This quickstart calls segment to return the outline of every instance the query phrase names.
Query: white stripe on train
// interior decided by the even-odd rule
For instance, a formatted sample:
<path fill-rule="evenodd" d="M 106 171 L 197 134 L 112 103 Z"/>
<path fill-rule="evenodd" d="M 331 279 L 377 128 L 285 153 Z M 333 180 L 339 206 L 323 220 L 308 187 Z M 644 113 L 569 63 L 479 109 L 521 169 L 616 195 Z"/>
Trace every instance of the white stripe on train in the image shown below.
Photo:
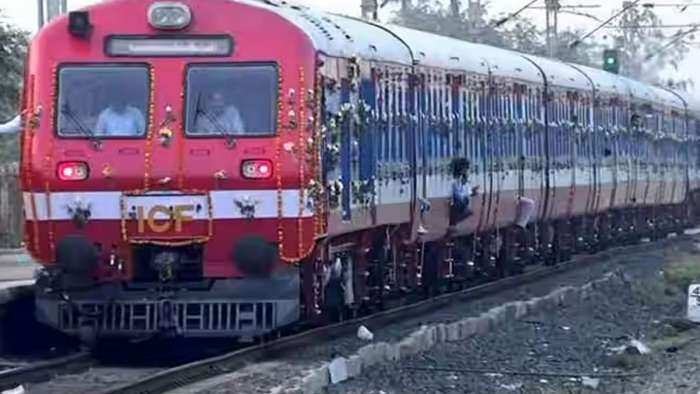
<path fill-rule="evenodd" d="M 71 208 L 78 206 L 89 207 L 92 220 L 122 220 L 121 206 L 122 192 L 107 192 L 77 192 L 23 193 L 25 215 L 28 220 L 46 221 L 51 220 L 71 220 Z M 278 218 L 278 192 L 274 190 L 238 190 L 236 191 L 210 191 L 213 219 L 245 219 L 239 205 L 255 205 L 255 218 Z M 282 210 L 284 218 L 299 218 L 300 196 L 299 190 L 283 190 L 282 195 Z M 149 203 L 143 198 L 132 200 L 127 200 L 131 205 L 143 203 L 150 206 L 156 203 L 167 206 L 175 203 L 179 198 L 188 198 L 183 196 L 173 195 L 154 195 L 148 196 L 154 201 Z M 200 202 L 204 208 L 194 215 L 196 219 L 208 219 L 208 209 L 206 209 L 206 198 L 193 198 L 189 200 L 179 200 Z M 314 214 L 308 207 L 305 198 L 302 217 L 310 217 Z M 32 196 L 35 201 L 32 205 Z M 49 219 L 49 207 L 51 215 Z M 36 212 L 32 211 L 35 206 Z"/>
<path fill-rule="evenodd" d="M 27 220 L 33 220 L 37 216 L 39 221 L 49 221 L 48 208 L 51 207 L 51 220 L 70 220 L 72 215 L 68 209 L 79 201 L 84 206 L 90 206 L 92 220 L 121 220 L 120 203 L 122 192 L 49 192 L 50 204 L 45 193 L 24 193 L 25 212 Z M 278 218 L 278 194 L 276 190 L 239 190 L 235 191 L 211 191 L 212 209 L 213 219 L 246 219 L 236 203 L 247 200 L 255 203 L 255 218 Z M 404 203 L 410 202 L 410 185 L 402 185 L 400 180 L 378 183 L 378 205 Z M 445 198 L 450 196 L 453 181 L 450 176 L 428 176 L 426 180 L 428 198 Z M 299 190 L 283 190 L 282 196 L 283 218 L 299 218 Z M 572 183 L 572 170 L 559 170 L 554 177 L 553 187 L 569 187 Z M 539 189 L 542 174 L 527 170 L 524 177 L 526 189 Z M 500 179 L 502 191 L 517 190 L 517 172 L 514 171 Z M 577 171 L 576 186 L 589 186 L 593 174 L 587 171 Z M 604 167 L 599 172 L 599 183 L 610 184 L 613 180 L 612 169 Z M 158 204 L 165 205 L 173 205 L 173 195 L 165 196 L 160 194 Z M 471 186 L 480 185 L 484 191 L 482 173 L 471 177 Z M 313 213 L 308 207 L 306 198 L 303 203 L 305 208 L 301 217 L 311 217 Z M 209 216 L 206 208 L 195 214 L 195 219 L 205 219 Z M 641 182 L 646 182 L 647 173 L 641 170 L 639 177 Z M 651 181 L 660 181 L 662 176 L 651 174 Z M 620 181 L 625 181 L 628 177 L 620 174 Z M 32 211 L 32 195 L 36 212 Z M 143 202 L 150 206 L 154 202 Z"/>

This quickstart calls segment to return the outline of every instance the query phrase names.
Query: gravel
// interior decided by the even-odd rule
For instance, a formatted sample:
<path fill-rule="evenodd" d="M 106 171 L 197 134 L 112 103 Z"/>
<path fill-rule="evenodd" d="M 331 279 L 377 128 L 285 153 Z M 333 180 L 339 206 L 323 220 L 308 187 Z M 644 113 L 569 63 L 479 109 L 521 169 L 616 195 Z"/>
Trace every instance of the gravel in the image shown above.
<path fill-rule="evenodd" d="M 119 368 L 99 367 L 77 374 L 64 375 L 56 377 L 49 382 L 34 384 L 28 384 L 24 386 L 27 393 L 34 394 L 91 394 L 98 393 L 109 388 L 124 384 L 134 380 L 143 378 L 158 371 L 157 369 L 131 369 Z"/>
<path fill-rule="evenodd" d="M 465 341 L 440 344 L 430 351 L 404 360 L 397 364 L 385 364 L 356 379 L 331 387 L 329 393 L 514 393 L 564 393 L 568 392 L 651 393 L 697 392 L 700 382 L 696 367 L 700 361 L 700 344 L 694 342 L 682 350 L 670 353 L 661 348 L 648 355 L 629 354 L 633 348 L 629 347 L 620 355 L 616 348 L 624 348 L 635 338 L 653 348 L 677 334 L 664 319 L 683 317 L 685 297 L 682 291 L 665 285 L 661 273 L 665 264 L 684 253 L 694 253 L 696 246 L 687 240 L 640 255 L 636 254 L 625 256 L 625 285 L 600 286 L 588 299 L 576 305 L 533 315 L 485 335 L 473 337 Z"/>
<path fill-rule="evenodd" d="M 656 328 L 651 317 L 666 313 L 677 314 L 682 306 L 675 305 L 668 297 L 649 297 L 645 295 L 646 285 L 638 285 L 638 278 L 656 280 L 667 256 L 694 248 L 693 240 L 686 238 L 640 247 L 633 252 L 611 251 L 600 255 L 596 264 L 585 263 L 578 269 L 547 278 L 538 282 L 477 300 L 460 302 L 428 314 L 377 329 L 372 327 L 375 341 L 397 342 L 422 325 L 454 321 L 465 317 L 476 316 L 496 306 L 515 300 L 525 300 L 545 295 L 562 286 L 578 287 L 602 277 L 609 272 L 623 270 L 632 283 L 626 288 L 603 289 L 588 301 L 553 313 L 535 315 L 491 333 L 462 342 L 439 345 L 433 350 L 397 364 L 388 364 L 374 368 L 362 377 L 330 388 L 331 393 L 481 392 L 539 392 L 567 387 L 581 387 L 580 376 L 602 372 L 609 347 L 619 346 L 649 330 Z M 280 355 L 273 364 L 259 365 L 186 388 L 175 393 L 227 393 L 234 387 L 237 392 L 263 393 L 278 392 L 294 392 L 307 372 L 338 356 L 350 356 L 366 343 L 354 337 L 333 340 L 297 351 L 292 355 Z M 576 373 L 566 378 L 505 375 L 504 372 L 538 371 Z M 408 367 L 431 368 L 452 368 L 460 371 L 440 371 L 408 369 Z M 461 371 L 464 369 L 486 370 L 479 373 Z M 533 391 L 526 385 L 534 383 Z M 585 381 L 591 385 L 594 379 Z M 544 378 L 548 383 L 539 383 Z M 600 387 L 608 383 L 600 382 Z"/>

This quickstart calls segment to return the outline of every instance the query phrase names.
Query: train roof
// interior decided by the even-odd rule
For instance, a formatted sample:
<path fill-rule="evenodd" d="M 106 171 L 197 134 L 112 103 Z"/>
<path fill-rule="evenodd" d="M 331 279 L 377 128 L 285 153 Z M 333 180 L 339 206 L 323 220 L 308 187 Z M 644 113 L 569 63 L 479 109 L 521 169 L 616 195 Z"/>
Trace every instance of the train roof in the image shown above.
<path fill-rule="evenodd" d="M 526 58 L 529 58 L 540 67 L 547 77 L 547 83 L 550 85 L 579 90 L 587 90 L 591 91 L 592 87 L 590 81 L 580 72 L 565 63 L 555 60 L 533 55 L 522 55 Z"/>
<path fill-rule="evenodd" d="M 628 93 L 627 86 L 619 76 L 602 70 L 590 67 L 576 64 L 568 64 L 571 67 L 578 70 L 592 80 L 596 90 L 609 95 L 621 95 Z"/>
<path fill-rule="evenodd" d="M 651 86 L 630 78 L 622 76 L 619 76 L 619 78 L 626 87 L 629 95 L 636 99 L 646 101 L 655 102 L 660 101 L 656 91 L 650 87 Z"/>
<path fill-rule="evenodd" d="M 681 112 L 684 112 L 686 108 L 686 102 L 684 98 L 680 95 L 675 92 L 665 88 L 654 86 L 650 86 L 655 91 L 660 102 L 677 110 Z"/>
<path fill-rule="evenodd" d="M 266 9 L 279 15 L 305 32 L 319 51 L 329 56 L 346 57 L 358 56 L 365 59 L 402 64 L 408 66 L 412 65 L 413 57 L 409 47 L 403 43 L 386 27 L 350 17 L 336 15 L 316 10 L 305 6 L 291 5 L 283 1 L 267 0 L 230 0 L 232 1 Z"/>
<path fill-rule="evenodd" d="M 610 94 L 627 94 L 637 99 L 682 109 L 690 101 L 700 114 L 699 100 L 683 100 L 670 91 L 627 78 L 615 75 L 590 67 L 568 64 L 546 58 L 469 42 L 394 25 L 384 25 L 351 17 L 337 15 L 290 3 L 283 0 L 229 0 L 267 9 L 278 14 L 304 31 L 319 51 L 329 56 L 344 57 L 360 56 L 365 59 L 399 64 L 410 66 L 415 62 L 428 66 L 479 73 L 490 72 L 494 75 L 533 83 L 542 84 L 543 80 L 538 68 L 542 69 L 551 85 L 580 90 L 591 90 L 591 79 L 597 90 Z"/>
<path fill-rule="evenodd" d="M 692 95 L 687 92 L 682 92 L 677 92 L 684 100 L 687 104 L 687 109 L 690 115 L 697 118 L 700 117 L 700 97 Z"/>
<path fill-rule="evenodd" d="M 475 44 L 466 43 L 467 45 L 462 41 L 417 30 L 410 29 L 399 26 L 391 25 L 388 28 L 401 40 L 410 48 L 418 64 L 431 67 L 436 67 L 448 69 L 456 69 L 483 74 L 488 73 L 488 65 L 482 57 L 472 55 L 480 48 L 476 48 Z"/>

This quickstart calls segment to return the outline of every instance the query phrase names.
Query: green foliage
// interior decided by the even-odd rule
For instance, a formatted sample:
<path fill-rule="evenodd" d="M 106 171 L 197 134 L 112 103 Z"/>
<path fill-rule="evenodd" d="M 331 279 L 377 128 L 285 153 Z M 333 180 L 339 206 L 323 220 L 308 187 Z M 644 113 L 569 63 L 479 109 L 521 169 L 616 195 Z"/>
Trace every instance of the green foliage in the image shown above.
<path fill-rule="evenodd" d="M 689 51 L 689 42 L 694 41 L 694 34 L 685 34 L 685 30 L 681 29 L 670 35 L 665 34 L 663 30 L 643 27 L 648 26 L 663 25 L 662 21 L 651 7 L 634 7 L 625 12 L 617 23 L 617 27 L 611 35 L 621 55 L 621 73 L 630 77 L 652 83 L 663 83 L 658 79 L 659 72 L 669 66 L 676 70 Z M 673 41 L 672 45 L 667 45 Z"/>
<path fill-rule="evenodd" d="M 663 272 L 665 281 L 669 284 L 676 287 L 684 292 L 687 291 L 690 284 L 700 282 L 700 257 L 696 255 L 680 253 L 672 259 L 664 270 Z"/>
<path fill-rule="evenodd" d="M 17 115 L 25 59 L 28 41 L 28 34 L 0 20 L 0 77 L 0 122 L 5 122 Z M 18 135 L 0 136 L 0 164 L 10 161 L 19 160 Z"/>

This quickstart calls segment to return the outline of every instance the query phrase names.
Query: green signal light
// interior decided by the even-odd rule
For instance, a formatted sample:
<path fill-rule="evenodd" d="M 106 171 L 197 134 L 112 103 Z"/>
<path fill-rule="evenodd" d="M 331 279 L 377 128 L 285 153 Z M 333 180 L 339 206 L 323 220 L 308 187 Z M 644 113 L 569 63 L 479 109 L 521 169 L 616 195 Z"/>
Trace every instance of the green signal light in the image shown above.
<path fill-rule="evenodd" d="M 620 66 L 619 61 L 619 54 L 617 50 L 614 49 L 604 50 L 603 56 L 603 60 L 602 65 L 604 70 L 613 73 L 618 74 Z"/>

